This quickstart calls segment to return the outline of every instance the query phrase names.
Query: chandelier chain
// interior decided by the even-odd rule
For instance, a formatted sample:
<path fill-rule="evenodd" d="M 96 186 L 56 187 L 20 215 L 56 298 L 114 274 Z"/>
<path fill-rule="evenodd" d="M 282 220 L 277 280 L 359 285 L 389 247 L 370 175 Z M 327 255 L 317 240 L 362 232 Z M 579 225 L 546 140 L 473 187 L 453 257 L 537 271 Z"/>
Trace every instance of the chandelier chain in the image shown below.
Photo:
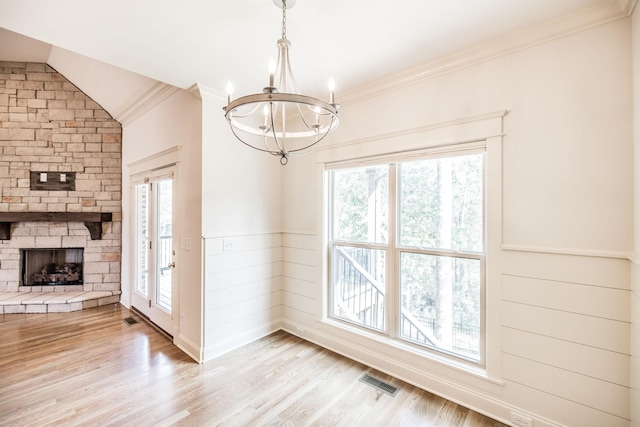
<path fill-rule="evenodd" d="M 286 5 L 286 0 L 282 0 L 282 12 L 283 16 L 282 21 L 282 39 L 286 39 L 286 10 L 287 6 Z"/>

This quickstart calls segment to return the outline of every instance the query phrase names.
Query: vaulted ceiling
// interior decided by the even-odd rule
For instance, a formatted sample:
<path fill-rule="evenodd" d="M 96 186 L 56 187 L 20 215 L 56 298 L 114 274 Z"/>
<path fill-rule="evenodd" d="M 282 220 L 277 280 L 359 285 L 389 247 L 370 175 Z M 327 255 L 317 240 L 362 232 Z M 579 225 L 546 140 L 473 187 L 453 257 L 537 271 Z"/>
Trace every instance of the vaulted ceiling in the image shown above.
<path fill-rule="evenodd" d="M 454 62 L 463 66 L 466 59 L 480 55 L 491 56 L 629 14 L 636 0 L 406 0 L 402 2 L 373 0 L 297 0 L 287 13 L 287 37 L 292 43 L 292 65 L 300 88 L 313 94 L 316 87 L 323 88 L 330 76 L 337 82 L 337 96 L 364 89 L 373 90 L 392 75 L 397 79 L 405 78 L 407 73 L 426 73 Z M 86 1 L 80 0 L 0 0 L 0 28 L 10 31 L 0 31 L 0 60 L 37 60 L 48 62 L 51 49 L 59 48 L 181 88 L 188 88 L 197 83 L 223 95 L 227 80 L 233 80 L 238 95 L 260 91 L 267 83 L 267 64 L 269 57 L 276 55 L 276 42 L 281 34 L 281 10 L 273 3 L 279 0 L 135 0 Z"/>

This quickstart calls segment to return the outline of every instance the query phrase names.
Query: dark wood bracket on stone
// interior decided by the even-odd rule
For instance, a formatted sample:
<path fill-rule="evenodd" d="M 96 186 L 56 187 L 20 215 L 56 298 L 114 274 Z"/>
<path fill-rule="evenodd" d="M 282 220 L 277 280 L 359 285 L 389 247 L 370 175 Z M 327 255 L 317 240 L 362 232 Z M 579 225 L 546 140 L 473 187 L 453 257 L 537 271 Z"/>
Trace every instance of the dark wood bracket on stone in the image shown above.
<path fill-rule="evenodd" d="M 11 232 L 11 224 L 18 222 L 83 222 L 89 231 L 92 240 L 100 240 L 102 237 L 102 223 L 112 221 L 112 213 L 76 212 L 0 212 L 0 240 L 9 240 Z"/>

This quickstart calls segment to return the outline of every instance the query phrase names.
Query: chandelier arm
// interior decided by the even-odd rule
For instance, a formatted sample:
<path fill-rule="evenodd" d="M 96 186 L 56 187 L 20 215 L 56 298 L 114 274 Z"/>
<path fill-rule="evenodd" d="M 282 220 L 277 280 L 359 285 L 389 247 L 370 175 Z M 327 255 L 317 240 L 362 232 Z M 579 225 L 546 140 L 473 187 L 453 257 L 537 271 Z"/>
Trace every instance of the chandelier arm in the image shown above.
<path fill-rule="evenodd" d="M 230 126 L 233 134 L 240 142 L 249 147 L 263 152 L 269 153 L 273 155 L 280 155 L 281 153 L 272 150 L 259 148 L 244 141 L 236 132 L 233 126 Z"/>
<path fill-rule="evenodd" d="M 286 44 L 290 43 L 284 39 L 280 39 L 277 43 L 278 50 L 276 63 L 275 76 L 279 76 L 276 82 L 277 87 L 284 90 L 285 87 L 282 79 L 284 71 L 283 62 L 283 56 L 287 54 L 283 54 L 283 50 L 286 49 Z"/>
<path fill-rule="evenodd" d="M 313 143 L 305 147 L 289 151 L 288 154 L 295 154 L 297 153 L 302 154 L 306 154 L 304 153 L 299 153 L 302 151 L 307 150 L 318 144 L 320 142 L 329 134 L 329 131 L 327 131 L 317 140 Z M 329 129 L 331 129 L 333 125 L 335 119 L 333 116 L 331 119 L 331 123 L 329 127 Z"/>
<path fill-rule="evenodd" d="M 275 151 L 270 149 L 269 146 L 269 139 L 270 137 L 265 132 L 264 138 L 264 142 L 267 153 L 268 152 L 273 155 L 276 155 L 273 153 L 277 153 Z"/>
<path fill-rule="evenodd" d="M 265 130 L 264 137 L 263 135 L 265 149 L 266 151 L 271 152 L 271 150 L 269 148 L 269 140 L 267 136 L 267 130 Z"/>
<path fill-rule="evenodd" d="M 234 113 L 233 116 L 233 117 L 238 118 L 244 118 L 248 117 L 252 115 L 257 111 L 260 106 L 260 104 L 259 104 L 255 106 L 257 107 L 252 108 L 251 111 L 248 112 L 243 114 L 238 113 Z"/>
<path fill-rule="evenodd" d="M 286 104 L 282 104 L 280 114 L 281 114 L 280 133 L 280 145 L 281 151 L 286 152 L 287 140 L 287 131 L 288 133 L 287 124 L 287 111 Z M 277 133 L 276 130 L 278 129 L 274 129 L 274 139 Z M 275 122 L 274 125 L 275 127 Z"/>
<path fill-rule="evenodd" d="M 289 57 L 289 52 L 288 48 L 290 44 L 285 48 L 284 66 L 285 64 L 286 74 L 290 81 L 289 84 L 291 88 L 291 93 L 297 94 L 301 94 L 298 88 L 297 82 L 293 73 Z M 284 91 L 286 92 L 286 87 Z"/>
<path fill-rule="evenodd" d="M 306 128 L 311 130 L 318 131 L 323 127 L 318 123 L 312 124 L 310 125 L 305 115 L 302 110 L 302 108 L 306 107 L 314 114 L 318 116 L 327 116 L 327 115 L 331 116 L 331 113 L 325 112 L 323 113 L 324 110 L 320 107 L 316 105 L 303 105 L 299 103 L 296 106 L 298 110 L 300 116 L 303 123 Z M 315 110 L 319 110 L 319 112 Z"/>
<path fill-rule="evenodd" d="M 274 112 L 275 108 L 270 108 L 271 122 L 271 133 L 274 141 L 281 153 L 284 153 L 284 149 L 277 137 L 277 134 L 274 122 Z M 273 102 L 269 104 L 273 105 Z M 284 139 L 284 134 L 283 137 Z"/>
<path fill-rule="evenodd" d="M 316 133 L 319 129 L 318 127 L 314 128 L 311 124 L 310 126 L 303 112 L 302 111 L 302 105 L 300 104 L 296 104 L 298 111 L 304 125 L 307 129 L 312 129 L 316 131 Z M 309 108 L 311 108 L 310 105 Z"/>

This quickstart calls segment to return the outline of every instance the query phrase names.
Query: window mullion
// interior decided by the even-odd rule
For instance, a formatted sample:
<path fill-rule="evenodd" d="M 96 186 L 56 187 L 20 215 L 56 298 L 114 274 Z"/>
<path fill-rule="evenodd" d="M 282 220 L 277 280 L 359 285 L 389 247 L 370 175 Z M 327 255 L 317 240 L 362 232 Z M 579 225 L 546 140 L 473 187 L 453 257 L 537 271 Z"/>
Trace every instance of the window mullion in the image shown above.
<path fill-rule="evenodd" d="M 389 202 L 388 204 L 389 226 L 388 247 L 386 257 L 388 261 L 386 273 L 387 277 L 386 284 L 386 292 L 387 296 L 385 309 L 386 323 L 387 327 L 386 332 L 391 338 L 397 338 L 399 334 L 398 323 L 400 306 L 399 301 L 399 272 L 397 267 L 399 258 L 399 255 L 396 250 L 397 242 L 397 233 L 399 229 L 396 223 L 397 219 L 398 204 L 397 195 L 397 164 L 389 164 Z"/>
<path fill-rule="evenodd" d="M 345 240 L 334 239 L 331 243 L 333 245 L 338 245 L 355 247 L 362 248 L 371 249 L 382 250 L 386 251 L 389 246 L 387 244 L 362 242 Z"/>
<path fill-rule="evenodd" d="M 485 254 L 480 252 L 466 251 L 462 251 L 442 249 L 428 249 L 418 248 L 406 246 L 402 246 L 399 245 L 395 248 L 402 252 L 429 255 L 437 255 L 458 258 L 465 258 L 482 260 L 485 258 Z"/>

